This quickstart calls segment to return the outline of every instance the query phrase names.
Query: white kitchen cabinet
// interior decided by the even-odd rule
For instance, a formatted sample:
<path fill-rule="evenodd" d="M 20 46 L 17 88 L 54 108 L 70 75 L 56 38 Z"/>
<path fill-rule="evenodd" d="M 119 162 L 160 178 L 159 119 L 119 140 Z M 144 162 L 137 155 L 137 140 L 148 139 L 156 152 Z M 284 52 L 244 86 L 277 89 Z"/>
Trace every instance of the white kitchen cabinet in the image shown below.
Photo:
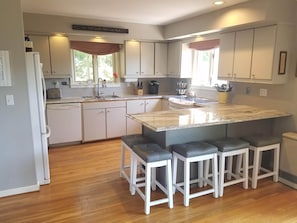
<path fill-rule="evenodd" d="M 254 81 L 258 83 L 263 83 L 282 84 L 287 82 L 288 74 L 288 70 L 290 66 L 290 58 L 292 51 L 292 46 L 294 41 L 294 26 L 287 24 L 280 24 L 276 25 L 258 28 L 255 29 L 254 43 L 254 47 L 252 65 L 251 76 Z M 282 62 L 281 58 L 281 53 L 287 55 Z M 282 69 L 279 68 L 283 65 Z"/>
<path fill-rule="evenodd" d="M 127 114 L 135 114 L 148 112 L 159 111 L 162 109 L 161 99 L 147 99 L 145 100 L 131 100 L 127 101 Z M 129 118 L 127 118 L 127 134 L 138 134 L 142 132 L 141 124 Z"/>
<path fill-rule="evenodd" d="M 126 134 L 126 101 L 115 101 L 113 102 L 101 102 L 83 103 L 83 141 L 85 142 L 105 139 L 112 138 L 120 137 Z"/>
<path fill-rule="evenodd" d="M 192 76 L 192 51 L 188 46 L 188 44 L 184 43 L 184 44 L 180 41 L 174 41 L 176 42 L 172 42 L 168 43 L 168 61 L 167 65 L 168 77 L 183 78 L 191 78 Z"/>
<path fill-rule="evenodd" d="M 181 55 L 181 41 L 177 41 L 175 42 L 169 42 L 168 45 L 168 59 L 167 66 L 168 76 L 171 77 L 179 77 L 180 73 Z"/>
<path fill-rule="evenodd" d="M 47 117 L 47 122 L 51 130 L 51 134 L 49 138 L 49 145 L 68 143 L 73 142 L 82 141 L 82 126 L 81 103 L 62 103 L 60 104 L 48 104 L 46 109 Z"/>
<path fill-rule="evenodd" d="M 33 43 L 33 51 L 40 52 L 40 57 L 43 64 L 43 72 L 46 77 L 71 77 L 71 61 L 69 41 L 67 37 L 59 36 L 47 36 L 31 35 L 29 36 Z"/>
<path fill-rule="evenodd" d="M 145 78 L 146 77 L 163 77 L 167 76 L 167 43 L 140 42 L 136 41 L 126 41 L 124 49 L 125 49 L 122 53 L 124 60 L 122 60 L 122 65 L 125 69 L 123 70 L 124 78 L 137 78 L 141 77 Z"/>
<path fill-rule="evenodd" d="M 276 27 L 274 26 L 268 26 L 270 27 L 259 28 L 255 29 L 254 43 L 254 47 L 252 65 L 252 78 L 255 79 L 264 79 L 268 80 L 271 79 L 273 64 L 274 53 L 274 49 L 276 34 Z"/>
<path fill-rule="evenodd" d="M 166 77 L 167 75 L 167 52 L 168 46 L 167 48 L 167 43 L 155 43 L 155 70 L 154 72 L 156 77 Z"/>
<path fill-rule="evenodd" d="M 140 42 L 136 41 L 126 41 L 124 45 L 125 49 L 124 54 L 125 62 L 124 67 L 125 65 L 125 76 L 128 77 L 139 77 L 140 73 Z"/>
<path fill-rule="evenodd" d="M 289 66 L 289 57 L 293 40 L 293 29 L 292 25 L 279 24 L 281 25 L 274 25 L 234 32 L 221 34 L 220 45 L 219 74 L 219 79 L 229 80 L 241 82 L 275 84 L 281 84 L 287 82 L 287 69 Z M 282 61 L 280 59 L 280 54 L 281 52 L 288 57 Z M 284 67 L 283 72 L 279 72 L 279 68 L 281 61 Z"/>
<path fill-rule="evenodd" d="M 154 76 L 154 43 L 150 42 L 141 42 L 140 45 L 140 76 L 143 77 L 147 77 Z"/>
<path fill-rule="evenodd" d="M 95 108 L 91 109 L 84 109 L 83 112 L 83 140 L 84 142 L 97 140 L 106 139 L 106 118 L 105 109 L 103 108 Z"/>
<path fill-rule="evenodd" d="M 219 68 L 219 72 L 218 77 L 222 79 L 226 78 L 230 80 L 243 79 L 249 79 L 250 77 L 251 66 L 253 43 L 253 29 L 248 29 L 250 30 L 245 30 L 236 32 L 226 33 L 221 34 L 220 41 L 220 45 Z"/>
<path fill-rule="evenodd" d="M 236 32 L 235 37 L 236 35 L 234 53 L 233 74 L 233 78 L 236 79 L 243 79 L 241 78 L 250 79 L 251 67 L 252 56 L 253 42 L 254 29 L 250 29 L 249 30 L 245 30 Z"/>
<path fill-rule="evenodd" d="M 117 107 L 107 108 L 106 111 L 106 119 L 107 123 L 106 128 L 106 138 L 113 138 L 120 137 L 124 135 L 126 135 L 126 106 L 120 106 L 122 107 Z"/>
<path fill-rule="evenodd" d="M 219 59 L 218 78 L 226 79 L 224 78 L 232 78 L 233 70 L 234 52 L 235 36 L 235 32 L 230 32 L 232 33 L 222 33 L 220 36 L 220 52 Z"/>

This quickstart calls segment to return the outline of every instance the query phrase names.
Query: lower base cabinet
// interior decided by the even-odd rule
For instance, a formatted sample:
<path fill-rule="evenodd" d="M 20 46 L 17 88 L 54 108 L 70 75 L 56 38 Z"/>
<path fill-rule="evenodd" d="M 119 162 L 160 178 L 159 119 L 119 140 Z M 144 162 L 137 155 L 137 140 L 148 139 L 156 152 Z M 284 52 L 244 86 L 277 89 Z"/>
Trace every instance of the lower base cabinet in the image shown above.
<path fill-rule="evenodd" d="M 111 138 L 121 137 L 122 135 L 126 135 L 126 104 L 123 100 L 119 102 L 97 102 L 83 103 L 82 108 L 83 106 L 83 142 L 93 141 Z"/>
<path fill-rule="evenodd" d="M 127 101 L 127 114 L 136 114 L 140 113 L 149 112 L 160 111 L 162 108 L 162 104 L 161 99 L 147 99 L 145 100 L 133 100 Z M 127 117 L 127 134 L 138 134 L 142 133 L 142 127 L 140 123 Z"/>

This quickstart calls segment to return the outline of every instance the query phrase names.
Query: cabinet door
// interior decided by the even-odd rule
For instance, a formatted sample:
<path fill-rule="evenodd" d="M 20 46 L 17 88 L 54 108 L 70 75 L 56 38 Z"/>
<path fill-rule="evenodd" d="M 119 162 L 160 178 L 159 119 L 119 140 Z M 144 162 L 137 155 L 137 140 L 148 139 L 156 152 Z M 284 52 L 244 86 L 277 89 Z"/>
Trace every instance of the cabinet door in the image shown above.
<path fill-rule="evenodd" d="M 255 29 L 254 40 L 254 48 L 252 62 L 252 67 L 251 72 L 252 78 L 256 79 L 271 80 L 272 78 L 273 61 L 276 35 L 276 26 L 270 26 L 268 27 L 257 28 Z"/>
<path fill-rule="evenodd" d="M 162 106 L 161 99 L 147 99 L 149 100 L 145 100 L 145 112 L 149 112 L 160 111 L 162 110 Z"/>
<path fill-rule="evenodd" d="M 166 76 L 167 74 L 167 43 L 155 43 L 155 76 Z"/>
<path fill-rule="evenodd" d="M 83 141 L 87 142 L 88 141 L 92 141 L 97 140 L 106 139 L 106 126 L 105 109 L 91 109 L 87 110 L 83 110 Z"/>
<path fill-rule="evenodd" d="M 153 76 L 154 74 L 154 43 L 145 42 L 141 42 L 140 47 L 140 62 L 141 76 Z"/>
<path fill-rule="evenodd" d="M 107 138 L 111 138 L 120 137 L 124 135 L 126 135 L 126 107 L 119 107 L 117 108 L 107 108 L 106 111 L 106 116 L 107 124 L 106 128 L 107 134 Z"/>
<path fill-rule="evenodd" d="M 175 42 L 170 42 L 168 45 L 168 62 L 167 66 L 168 76 L 171 77 L 179 77 L 180 75 L 181 54 L 181 42 L 179 41 Z"/>
<path fill-rule="evenodd" d="M 43 36 L 33 35 L 29 35 L 30 39 L 33 43 L 33 51 L 41 53 L 40 54 L 40 60 L 43 65 L 42 68 L 44 75 L 47 76 L 51 75 L 50 55 L 49 42 L 48 36 Z"/>
<path fill-rule="evenodd" d="M 193 50 L 189 48 L 188 44 L 182 44 L 181 60 L 180 71 L 180 76 L 178 77 L 185 78 L 190 78 L 192 77 L 193 59 Z"/>
<path fill-rule="evenodd" d="M 253 37 L 254 33 L 253 29 L 248 29 L 250 30 L 245 30 L 236 32 L 234 55 L 233 74 L 234 79 L 243 78 L 249 79 L 250 78 L 251 68 L 252 55 L 253 41 Z"/>
<path fill-rule="evenodd" d="M 145 101 L 143 100 L 131 100 L 127 101 L 127 114 L 131 114 L 144 113 L 145 111 Z M 141 124 L 138 122 L 127 117 L 127 133 L 128 135 L 133 134 L 140 134 L 142 131 Z"/>
<path fill-rule="evenodd" d="M 232 78 L 233 68 L 234 49 L 235 39 L 235 33 L 233 32 L 231 33 L 225 33 L 221 34 L 220 39 L 220 46 L 219 65 L 218 78 L 221 79 Z"/>
<path fill-rule="evenodd" d="M 134 41 L 126 41 L 125 44 L 125 69 L 126 76 L 137 77 L 140 75 L 140 42 Z"/>
<path fill-rule="evenodd" d="M 71 75 L 71 63 L 70 48 L 69 41 L 67 37 L 59 36 L 51 36 L 50 38 L 49 36 L 50 44 L 50 50 L 51 60 L 52 74 L 53 76 L 57 76 L 70 77 Z"/>

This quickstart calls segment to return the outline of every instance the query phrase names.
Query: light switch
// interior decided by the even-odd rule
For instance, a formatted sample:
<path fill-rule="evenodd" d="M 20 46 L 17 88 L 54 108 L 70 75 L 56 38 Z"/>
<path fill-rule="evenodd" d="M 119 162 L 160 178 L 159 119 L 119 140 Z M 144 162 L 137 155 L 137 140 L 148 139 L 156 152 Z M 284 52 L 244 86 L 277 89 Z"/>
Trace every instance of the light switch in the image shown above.
<path fill-rule="evenodd" d="M 9 106 L 14 105 L 14 96 L 12 95 L 6 95 L 6 104 Z"/>
<path fill-rule="evenodd" d="M 260 96 L 262 96 L 266 97 L 268 92 L 268 90 L 266 89 L 260 88 Z"/>

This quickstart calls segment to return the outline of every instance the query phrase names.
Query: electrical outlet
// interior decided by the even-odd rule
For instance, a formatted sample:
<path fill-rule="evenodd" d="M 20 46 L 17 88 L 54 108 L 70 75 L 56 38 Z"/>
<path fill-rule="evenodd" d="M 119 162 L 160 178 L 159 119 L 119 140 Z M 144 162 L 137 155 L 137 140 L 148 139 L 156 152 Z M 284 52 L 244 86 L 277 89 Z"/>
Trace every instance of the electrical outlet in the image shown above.
<path fill-rule="evenodd" d="M 260 88 L 260 96 L 266 97 L 268 93 L 268 90 L 266 89 Z"/>
<path fill-rule="evenodd" d="M 12 95 L 6 95 L 6 104 L 9 106 L 14 105 L 14 96 Z"/>
<path fill-rule="evenodd" d="M 246 87 L 245 92 L 246 95 L 249 95 L 251 90 L 250 87 Z"/>

